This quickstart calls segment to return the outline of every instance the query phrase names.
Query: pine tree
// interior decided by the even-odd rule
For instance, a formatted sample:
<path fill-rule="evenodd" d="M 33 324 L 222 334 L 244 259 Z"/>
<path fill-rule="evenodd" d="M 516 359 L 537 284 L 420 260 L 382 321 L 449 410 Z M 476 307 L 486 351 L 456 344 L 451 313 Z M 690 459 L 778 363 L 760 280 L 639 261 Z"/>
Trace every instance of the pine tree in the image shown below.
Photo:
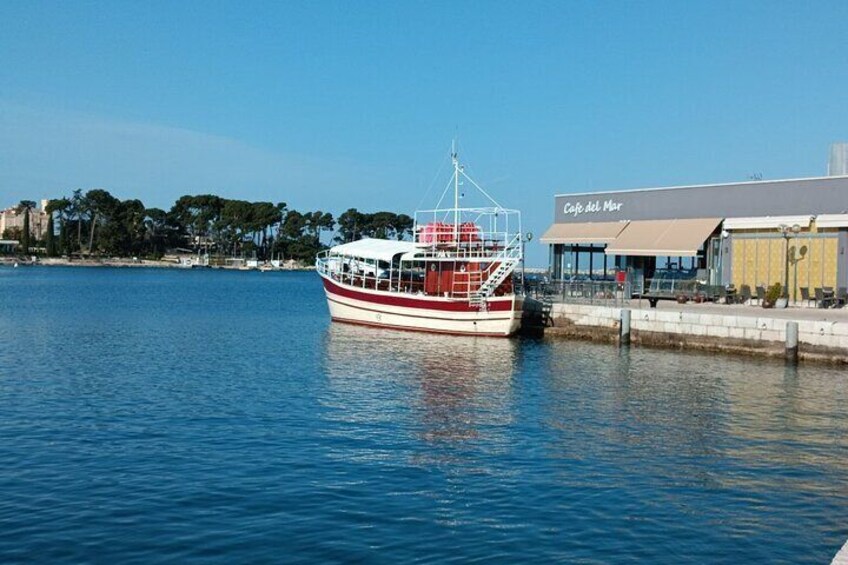
<path fill-rule="evenodd" d="M 21 238 L 22 251 L 24 255 L 29 255 L 30 237 L 30 211 L 35 208 L 36 205 L 34 201 L 24 200 L 19 203 L 17 209 L 18 213 L 24 213 L 23 228 Z"/>
<path fill-rule="evenodd" d="M 47 213 L 47 221 L 45 238 L 46 252 L 48 257 L 56 257 L 56 248 L 54 236 L 54 225 L 52 204 L 52 200 L 50 206 L 49 204 L 46 211 Z"/>

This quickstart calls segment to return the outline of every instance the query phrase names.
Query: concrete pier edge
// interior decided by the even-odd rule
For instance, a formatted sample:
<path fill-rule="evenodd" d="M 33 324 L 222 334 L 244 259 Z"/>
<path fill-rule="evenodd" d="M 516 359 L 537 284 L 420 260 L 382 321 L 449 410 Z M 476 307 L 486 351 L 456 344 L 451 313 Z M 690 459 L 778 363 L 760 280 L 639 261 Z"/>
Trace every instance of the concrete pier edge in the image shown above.
<path fill-rule="evenodd" d="M 833 558 L 831 565 L 848 565 L 848 540 L 846 542 Z"/>
<path fill-rule="evenodd" d="M 578 339 L 625 345 L 625 318 L 629 327 L 629 345 L 722 353 L 783 359 L 790 364 L 800 361 L 836 364 L 848 364 L 848 317 L 843 320 L 788 320 L 784 318 L 771 318 L 752 309 L 747 317 L 731 310 L 728 315 L 667 309 L 629 308 L 591 305 L 558 303 L 553 305 L 551 312 L 552 327 L 546 329 L 545 334 L 553 338 Z"/>

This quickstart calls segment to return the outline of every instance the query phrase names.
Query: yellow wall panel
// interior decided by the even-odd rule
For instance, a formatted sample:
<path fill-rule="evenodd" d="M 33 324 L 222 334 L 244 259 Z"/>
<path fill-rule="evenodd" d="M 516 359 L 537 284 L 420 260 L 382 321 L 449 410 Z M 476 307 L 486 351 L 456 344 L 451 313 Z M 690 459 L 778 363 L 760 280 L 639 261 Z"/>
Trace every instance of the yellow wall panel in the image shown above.
<path fill-rule="evenodd" d="M 732 242 L 732 278 L 731 282 L 737 289 L 742 284 L 744 264 L 745 259 L 744 255 L 745 251 L 744 240 L 734 239 Z"/>
<path fill-rule="evenodd" d="M 769 276 L 766 282 L 769 285 L 779 282 L 784 285 L 786 272 L 786 251 L 785 242 L 781 239 L 772 238 L 768 240 L 770 249 L 769 260 L 770 265 L 769 272 Z"/>
<path fill-rule="evenodd" d="M 756 275 L 751 288 L 764 284 L 769 279 L 769 263 L 770 251 L 769 240 L 765 239 L 756 239 Z"/>
<path fill-rule="evenodd" d="M 758 241 L 754 239 L 746 240 L 745 279 L 743 283 L 748 285 L 753 289 L 756 284 L 756 280 L 758 276 Z"/>
<path fill-rule="evenodd" d="M 784 279 L 788 275 L 788 288 L 790 298 L 801 299 L 800 287 L 808 288 L 812 296 L 816 287 L 837 287 L 838 237 L 816 238 L 805 236 L 790 239 L 788 243 L 789 250 L 788 274 L 787 272 L 786 239 L 770 236 L 762 237 L 737 238 L 733 240 L 732 282 L 737 288 L 747 284 L 754 293 L 758 285 L 768 286 L 777 282 L 784 284 Z"/>
<path fill-rule="evenodd" d="M 824 286 L 822 283 L 823 278 L 822 274 L 823 268 L 823 239 L 810 239 L 810 251 L 809 280 L 811 291 L 812 293 L 812 289 Z"/>
<path fill-rule="evenodd" d="M 823 286 L 835 287 L 837 282 L 837 263 L 838 243 L 836 238 L 828 238 L 823 240 Z"/>
<path fill-rule="evenodd" d="M 793 243 L 791 248 L 792 266 L 793 274 L 797 272 L 797 287 L 809 287 L 809 268 L 810 258 L 809 254 L 810 246 L 810 238 L 797 238 Z"/>

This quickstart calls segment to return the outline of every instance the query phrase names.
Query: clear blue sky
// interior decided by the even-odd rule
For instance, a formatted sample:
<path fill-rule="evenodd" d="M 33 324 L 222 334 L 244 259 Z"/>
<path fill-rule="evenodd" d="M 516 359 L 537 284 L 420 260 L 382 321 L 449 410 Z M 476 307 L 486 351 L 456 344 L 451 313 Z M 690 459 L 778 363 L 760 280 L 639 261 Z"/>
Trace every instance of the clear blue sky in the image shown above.
<path fill-rule="evenodd" d="M 540 234 L 552 220 L 554 193 L 739 180 L 757 172 L 768 178 L 823 175 L 830 142 L 848 139 L 848 40 L 848 2 L 418 2 L 43 2 L 6 0 L 0 4 L 0 206 L 68 193 L 75 188 L 105 187 L 120 198 L 140 197 L 148 206 L 168 207 L 180 194 L 210 192 L 238 198 L 284 201 L 299 209 L 411 211 L 418 206 L 457 134 L 472 172 L 504 205 L 522 208 L 527 228 Z M 531 263 L 544 264 L 547 251 L 535 244 Z"/>

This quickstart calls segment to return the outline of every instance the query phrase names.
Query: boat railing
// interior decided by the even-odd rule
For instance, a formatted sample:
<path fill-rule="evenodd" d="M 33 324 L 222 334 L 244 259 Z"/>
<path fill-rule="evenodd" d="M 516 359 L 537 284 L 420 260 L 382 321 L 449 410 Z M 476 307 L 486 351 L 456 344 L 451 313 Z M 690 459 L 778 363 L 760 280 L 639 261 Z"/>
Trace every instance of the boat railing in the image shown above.
<path fill-rule="evenodd" d="M 440 260 L 466 260 L 470 263 L 482 263 L 481 267 L 465 266 L 456 271 L 451 290 L 440 293 L 447 297 L 466 300 L 490 296 L 498 289 L 503 281 L 510 276 L 515 266 L 522 258 L 521 234 L 505 234 L 509 239 L 504 238 L 504 244 L 497 247 L 489 247 L 485 253 L 463 253 L 456 249 L 422 249 L 416 253 L 415 261 Z M 316 270 L 321 274 L 343 285 L 375 290 L 404 293 L 424 293 L 424 274 L 412 271 L 381 268 L 377 265 L 369 264 L 340 255 L 334 255 L 330 249 L 318 253 L 316 260 Z"/>
<path fill-rule="evenodd" d="M 316 256 L 316 261 L 315 265 L 316 269 L 319 273 L 325 274 L 329 274 L 328 261 L 329 254 L 329 250 L 325 250 L 320 252 Z"/>
<path fill-rule="evenodd" d="M 420 233 L 416 235 L 416 243 L 422 258 L 437 259 L 446 257 L 464 259 L 494 259 L 501 255 L 505 249 L 520 243 L 520 234 L 507 232 L 479 232 L 466 238 L 461 238 L 458 242 L 451 233 L 449 237 L 437 238 L 433 241 L 422 240 Z M 424 234 L 428 237 L 432 234 Z"/>
<path fill-rule="evenodd" d="M 371 273 L 359 270 L 352 270 L 334 269 L 328 266 L 328 261 L 319 259 L 316 263 L 316 270 L 328 278 L 342 285 L 371 290 L 412 294 L 424 294 L 424 282 L 423 277 L 407 276 L 399 275 L 397 270 L 390 271 L 386 270 L 375 273 Z"/>

